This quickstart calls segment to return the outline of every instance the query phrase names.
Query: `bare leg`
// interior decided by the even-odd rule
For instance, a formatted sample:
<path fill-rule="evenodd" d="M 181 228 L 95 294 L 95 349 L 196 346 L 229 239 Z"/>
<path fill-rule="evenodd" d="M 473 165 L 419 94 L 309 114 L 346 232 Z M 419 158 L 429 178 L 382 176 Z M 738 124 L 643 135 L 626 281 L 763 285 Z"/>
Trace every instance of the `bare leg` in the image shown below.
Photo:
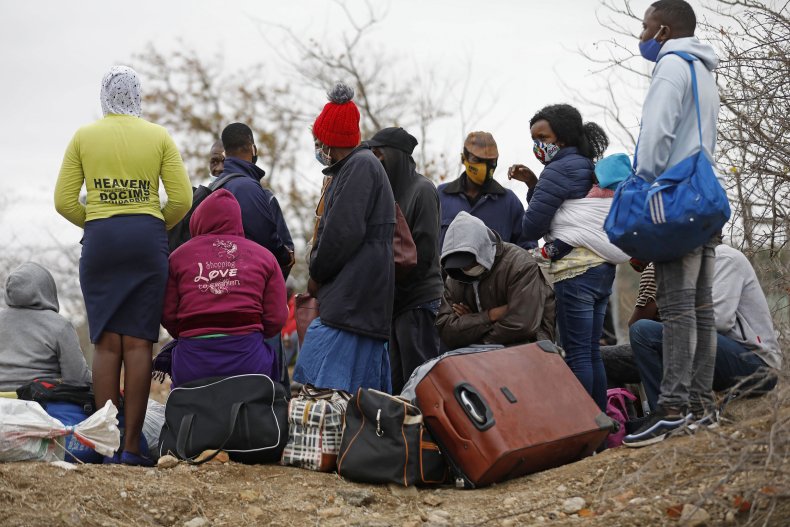
<path fill-rule="evenodd" d="M 93 375 L 93 385 L 95 401 L 97 408 L 101 408 L 109 399 L 117 408 L 119 403 L 120 389 L 120 379 L 122 355 L 122 342 L 120 334 L 109 332 L 103 332 L 95 344 L 95 348 L 92 367 Z"/>
<path fill-rule="evenodd" d="M 139 442 L 146 411 L 151 382 L 152 350 L 153 343 L 146 340 L 123 335 L 124 391 L 125 434 L 124 451 L 140 455 Z"/>

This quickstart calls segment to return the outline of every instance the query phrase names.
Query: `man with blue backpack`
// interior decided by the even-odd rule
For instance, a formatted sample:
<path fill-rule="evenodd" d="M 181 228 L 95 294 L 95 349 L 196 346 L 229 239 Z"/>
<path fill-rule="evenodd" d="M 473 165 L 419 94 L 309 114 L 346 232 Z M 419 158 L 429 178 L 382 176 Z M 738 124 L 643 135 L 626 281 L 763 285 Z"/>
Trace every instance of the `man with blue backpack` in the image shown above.
<path fill-rule="evenodd" d="M 682 0 L 658 0 L 646 10 L 639 44 L 640 52 L 645 59 L 656 63 L 643 109 L 635 166 L 636 176 L 650 183 L 672 168 L 701 151 L 711 164 L 715 147 L 719 99 L 717 85 L 712 72 L 718 64 L 714 49 L 695 38 L 696 17 L 690 5 Z M 712 279 L 714 271 L 715 243 L 707 241 L 681 256 L 667 261 L 656 261 L 657 301 L 664 320 L 663 345 L 663 371 L 657 408 L 642 428 L 624 438 L 625 446 L 640 447 L 659 442 L 671 432 L 692 422 L 708 418 L 715 408 L 712 390 L 716 349 L 716 335 L 712 305 Z M 652 211 L 659 220 L 664 212 L 662 202 Z M 676 249 L 667 245 L 668 253 Z"/>

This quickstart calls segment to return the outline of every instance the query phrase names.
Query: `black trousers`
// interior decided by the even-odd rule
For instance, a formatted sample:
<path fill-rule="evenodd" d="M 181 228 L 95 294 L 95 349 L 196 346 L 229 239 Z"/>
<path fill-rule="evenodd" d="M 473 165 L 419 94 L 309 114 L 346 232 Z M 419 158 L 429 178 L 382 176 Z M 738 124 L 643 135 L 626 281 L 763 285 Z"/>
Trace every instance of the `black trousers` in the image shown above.
<path fill-rule="evenodd" d="M 439 334 L 435 326 L 436 312 L 430 304 L 405 311 L 398 315 L 393 321 L 389 349 L 390 362 L 391 366 L 393 394 L 400 394 L 406 381 L 414 370 L 423 363 L 439 355 Z"/>

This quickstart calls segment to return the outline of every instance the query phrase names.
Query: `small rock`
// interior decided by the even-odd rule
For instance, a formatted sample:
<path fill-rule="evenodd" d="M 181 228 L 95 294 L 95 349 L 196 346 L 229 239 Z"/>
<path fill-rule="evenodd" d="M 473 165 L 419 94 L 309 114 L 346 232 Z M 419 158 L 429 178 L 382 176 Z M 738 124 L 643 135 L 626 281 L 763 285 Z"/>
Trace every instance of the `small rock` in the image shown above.
<path fill-rule="evenodd" d="M 329 507 L 331 508 L 326 508 L 318 511 L 318 516 L 322 518 L 331 518 L 338 517 L 343 515 L 343 510 L 339 507 Z"/>
<path fill-rule="evenodd" d="M 126 499 L 128 497 L 128 493 L 126 491 L 122 491 L 120 492 L 120 496 L 122 499 Z"/>
<path fill-rule="evenodd" d="M 503 505 L 507 508 L 512 508 L 516 506 L 519 502 L 518 498 L 512 496 L 507 498 L 503 501 Z"/>
<path fill-rule="evenodd" d="M 543 516 L 539 516 L 535 518 L 536 522 L 540 523 L 544 523 L 546 520 L 547 519 Z"/>
<path fill-rule="evenodd" d="M 264 511 L 259 507 L 255 506 L 249 506 L 246 513 L 254 519 L 256 519 L 264 515 Z"/>
<path fill-rule="evenodd" d="M 418 494 L 418 489 L 414 486 L 405 487 L 395 484 L 391 483 L 387 486 L 392 494 L 397 497 L 416 497 Z"/>
<path fill-rule="evenodd" d="M 547 513 L 547 518 L 550 520 L 555 520 L 559 518 L 559 512 L 557 511 L 551 511 Z"/>
<path fill-rule="evenodd" d="M 435 494 L 428 494 L 423 500 L 424 504 L 434 507 L 438 507 L 443 503 L 443 499 L 439 496 Z"/>
<path fill-rule="evenodd" d="M 562 511 L 568 514 L 574 514 L 584 508 L 586 504 L 585 498 L 578 497 L 574 497 L 564 500 L 562 507 Z"/>
<path fill-rule="evenodd" d="M 166 455 L 159 458 L 157 462 L 157 467 L 161 469 L 167 469 L 175 467 L 179 464 L 179 460 L 173 456 L 169 455 Z"/>
<path fill-rule="evenodd" d="M 556 490 L 561 493 L 567 491 L 567 487 L 564 485 L 559 485 Z"/>
<path fill-rule="evenodd" d="M 369 505 L 375 501 L 375 497 L 372 492 L 362 489 L 345 489 L 338 491 L 338 495 L 349 505 L 357 507 L 361 507 Z"/>
<path fill-rule="evenodd" d="M 516 521 L 515 520 L 511 518 L 506 518 L 508 519 L 503 519 L 499 524 L 503 527 L 512 527 L 516 525 Z"/>
<path fill-rule="evenodd" d="M 444 526 L 449 525 L 448 519 L 442 516 L 441 516 L 434 513 L 440 511 L 436 511 L 431 513 L 427 517 L 427 523 L 433 525 L 440 526 Z"/>
<path fill-rule="evenodd" d="M 204 450 L 195 460 L 199 462 L 208 458 L 212 458 L 206 463 L 227 463 L 229 460 L 229 455 L 224 451 L 220 451 L 215 455 L 213 450 Z"/>
<path fill-rule="evenodd" d="M 244 490 L 239 493 L 240 498 L 244 501 L 253 501 L 257 499 L 259 495 L 255 492 L 251 490 Z"/>
<path fill-rule="evenodd" d="M 49 463 L 53 466 L 69 471 L 76 470 L 77 466 L 75 464 L 60 460 L 56 461 Z"/>
<path fill-rule="evenodd" d="M 687 527 L 697 527 L 703 525 L 710 519 L 710 515 L 706 510 L 691 504 L 684 504 L 679 521 L 679 524 Z"/>
<path fill-rule="evenodd" d="M 446 511 L 442 510 L 434 510 L 436 511 L 432 511 L 432 514 L 442 518 L 449 519 L 450 517 L 450 513 Z"/>
<path fill-rule="evenodd" d="M 725 516 L 724 520 L 725 524 L 731 525 L 735 523 L 735 513 L 732 511 L 728 511 Z"/>
<path fill-rule="evenodd" d="M 209 525 L 209 521 L 202 517 L 196 517 L 184 523 L 184 527 L 205 527 Z"/>
<path fill-rule="evenodd" d="M 647 502 L 647 499 L 643 497 L 638 497 L 631 499 L 628 503 L 631 505 L 638 506 L 643 504 Z"/>
<path fill-rule="evenodd" d="M 422 523 L 421 521 L 410 520 L 408 521 L 401 523 L 401 527 L 420 527 Z"/>

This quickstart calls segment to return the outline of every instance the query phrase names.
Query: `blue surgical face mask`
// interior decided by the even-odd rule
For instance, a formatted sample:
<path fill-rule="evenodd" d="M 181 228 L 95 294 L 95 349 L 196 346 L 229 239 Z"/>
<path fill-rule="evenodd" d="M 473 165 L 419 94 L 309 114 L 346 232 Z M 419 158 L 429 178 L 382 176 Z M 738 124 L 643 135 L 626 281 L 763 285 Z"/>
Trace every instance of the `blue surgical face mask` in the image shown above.
<path fill-rule="evenodd" d="M 656 38 L 664 27 L 663 24 L 653 38 L 644 42 L 640 41 L 639 46 L 640 53 L 647 61 L 656 62 L 661 48 L 664 44 L 657 41 Z"/>
<path fill-rule="evenodd" d="M 315 148 L 315 158 L 321 165 L 325 166 L 329 166 L 333 163 L 331 157 L 328 152 L 326 154 L 323 150 L 323 146 Z M 331 147 L 330 150 L 331 152 Z"/>

